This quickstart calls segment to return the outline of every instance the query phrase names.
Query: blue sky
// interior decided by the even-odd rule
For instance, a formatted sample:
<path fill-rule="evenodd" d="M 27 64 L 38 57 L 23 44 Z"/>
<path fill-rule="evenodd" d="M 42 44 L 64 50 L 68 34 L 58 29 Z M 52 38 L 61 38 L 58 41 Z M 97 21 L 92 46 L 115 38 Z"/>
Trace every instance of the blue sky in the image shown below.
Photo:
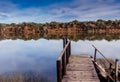
<path fill-rule="evenodd" d="M 0 22 L 3 23 L 14 23 L 29 22 L 33 22 L 42 23 L 54 21 L 63 22 L 71 21 L 77 19 L 75 20 L 84 21 L 88 21 L 92 20 L 93 21 L 98 19 L 111 20 L 120 19 L 120 0 L 0 0 Z"/>

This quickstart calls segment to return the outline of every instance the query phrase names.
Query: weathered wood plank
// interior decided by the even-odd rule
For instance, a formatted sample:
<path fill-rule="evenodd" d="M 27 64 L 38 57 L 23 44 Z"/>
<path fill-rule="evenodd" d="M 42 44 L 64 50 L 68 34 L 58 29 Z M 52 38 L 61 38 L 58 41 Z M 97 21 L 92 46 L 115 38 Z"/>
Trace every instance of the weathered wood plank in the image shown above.
<path fill-rule="evenodd" d="M 90 56 L 86 55 L 71 55 L 69 59 L 69 62 L 66 68 L 66 74 L 63 78 L 62 82 L 100 82 L 99 78 L 98 77 L 92 61 Z"/>

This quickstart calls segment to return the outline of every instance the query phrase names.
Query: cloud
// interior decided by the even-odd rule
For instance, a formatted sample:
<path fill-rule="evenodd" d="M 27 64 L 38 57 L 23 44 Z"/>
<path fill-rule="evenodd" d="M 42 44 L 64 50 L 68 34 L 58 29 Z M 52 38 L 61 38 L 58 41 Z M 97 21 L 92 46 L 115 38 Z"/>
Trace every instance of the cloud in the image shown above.
<path fill-rule="evenodd" d="M 111 19 L 110 17 L 114 18 L 113 19 L 115 18 L 120 18 L 120 15 L 118 15 L 120 11 L 119 8 L 120 10 L 120 3 L 115 3 L 111 5 L 111 2 L 115 2 L 112 0 L 108 0 L 104 3 L 102 3 L 103 1 L 101 2 L 98 0 L 99 1 L 91 0 L 92 1 L 84 0 L 85 1 L 81 0 L 82 1 L 76 0 L 72 6 L 73 7 L 65 6 L 60 8 L 59 11 L 64 11 L 64 13 L 58 13 L 58 16 L 61 16 L 58 18 L 63 17 L 64 17 L 68 15 L 72 15 L 73 16 L 77 18 L 76 19 L 82 20 L 87 20 L 85 19 L 90 20 L 92 20 L 100 18 L 105 19 Z M 74 19 L 75 19 L 75 18 L 72 18 Z M 117 14 L 117 17 L 116 16 Z"/>
<path fill-rule="evenodd" d="M 115 1 L 116 0 L 98 0 L 98 2 L 105 3 L 106 2 L 107 3 L 111 3 Z"/>
<path fill-rule="evenodd" d="M 61 22 L 75 20 L 75 19 L 80 20 L 89 20 L 106 19 L 104 20 L 113 19 L 119 19 L 120 17 L 119 12 L 120 14 L 120 2 L 118 2 L 115 0 L 73 0 L 75 1 L 71 1 L 64 3 L 58 3 L 52 4 L 48 6 L 42 7 L 41 6 L 37 7 L 29 7 L 21 9 L 20 9 L 18 4 L 14 4 L 10 2 L 3 4 L 7 4 L 7 6 L 3 8 L 0 12 L 2 12 L 2 14 L 0 14 L 0 22 L 6 23 L 10 23 L 15 22 L 15 23 L 24 22 L 44 22 L 59 21 Z M 3 10 L 7 9 L 7 8 L 9 9 L 3 12 Z M 7 7 L 12 7 L 12 9 Z M 7 17 L 6 18 L 6 19 L 3 18 Z"/>
<path fill-rule="evenodd" d="M 6 13 L 0 12 L 0 18 L 3 17 L 10 17 L 10 15 Z"/>
<path fill-rule="evenodd" d="M 17 4 L 13 4 L 12 2 L 4 0 L 1 0 L 0 3 L 0 12 L 6 12 L 4 13 L 9 12 L 14 12 L 12 11 L 16 10 L 17 6 Z"/>
<path fill-rule="evenodd" d="M 45 71 L 49 69 L 48 67 L 49 67 L 53 68 L 55 63 L 55 61 L 59 55 L 63 47 L 62 44 L 62 40 L 51 40 L 42 39 L 35 41 L 36 40 L 31 40 L 27 41 L 19 40 L 11 41 L 13 40 L 6 40 L 0 41 L 0 46 L 1 44 L 0 48 L 1 52 L 0 50 L 0 64 L 2 67 L 0 69 L 0 74 L 7 71 L 22 70 L 24 69 L 29 70 L 33 69 L 37 71 L 38 69 L 41 73 L 43 70 Z M 49 59 L 49 62 L 46 62 L 46 60 L 48 61 Z M 21 69 L 20 67 L 22 66 L 23 68 Z M 47 66 L 46 68 L 46 64 L 48 64 Z M 6 50 L 7 48 L 7 52 Z M 46 51 L 47 49 L 47 53 Z M 42 68 L 41 66 L 42 64 Z M 42 71 L 40 71 L 41 69 Z M 30 52 L 31 51 L 33 52 Z"/>

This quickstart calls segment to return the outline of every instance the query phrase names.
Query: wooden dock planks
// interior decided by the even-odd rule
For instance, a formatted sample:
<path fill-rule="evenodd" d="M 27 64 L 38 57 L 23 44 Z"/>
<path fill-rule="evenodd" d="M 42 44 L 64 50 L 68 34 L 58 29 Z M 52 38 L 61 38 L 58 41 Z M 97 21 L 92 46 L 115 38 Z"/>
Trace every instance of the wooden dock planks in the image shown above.
<path fill-rule="evenodd" d="M 92 61 L 90 56 L 86 55 L 71 55 L 69 59 L 69 63 L 67 64 L 66 71 L 66 75 L 64 75 L 62 82 L 100 82 L 99 78 L 98 77 Z"/>

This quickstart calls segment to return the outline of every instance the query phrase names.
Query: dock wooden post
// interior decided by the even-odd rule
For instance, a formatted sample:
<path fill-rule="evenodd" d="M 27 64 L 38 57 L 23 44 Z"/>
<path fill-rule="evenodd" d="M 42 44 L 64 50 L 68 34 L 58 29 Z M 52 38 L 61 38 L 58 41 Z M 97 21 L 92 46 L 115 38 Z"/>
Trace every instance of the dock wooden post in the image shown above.
<path fill-rule="evenodd" d="M 63 49 L 65 47 L 66 43 L 66 38 L 64 36 L 63 41 Z"/>
<path fill-rule="evenodd" d="M 67 46 L 65 53 L 66 55 L 66 64 L 68 64 L 69 60 L 68 62 L 69 54 L 69 50 Z M 67 38 L 63 38 L 65 39 L 65 46 L 68 42 L 68 39 Z"/>
<path fill-rule="evenodd" d="M 62 82 L 62 63 L 61 65 L 62 62 L 58 60 L 57 61 L 57 82 Z"/>
<path fill-rule="evenodd" d="M 68 64 L 69 61 L 68 60 L 69 56 L 68 51 L 68 47 L 66 50 L 66 63 Z"/>
<path fill-rule="evenodd" d="M 109 73 L 108 71 L 109 75 L 110 75 L 112 71 L 112 65 L 113 64 L 109 63 Z M 110 78 L 108 76 L 107 78 L 107 82 L 110 82 Z"/>
<path fill-rule="evenodd" d="M 63 65 L 62 69 L 63 67 L 62 73 L 62 77 L 63 79 L 63 75 L 67 74 L 66 73 L 66 56 L 64 52 L 62 59 L 62 67 Z"/>
<path fill-rule="evenodd" d="M 69 57 L 71 54 L 71 43 L 70 41 L 69 48 Z"/>
<path fill-rule="evenodd" d="M 116 59 L 115 62 L 115 82 L 119 81 L 118 80 L 118 59 Z"/>
<path fill-rule="evenodd" d="M 110 64 L 109 68 L 109 72 L 111 75 L 112 68 L 112 64 L 110 62 L 109 66 Z"/>
<path fill-rule="evenodd" d="M 95 47 L 94 58 L 94 62 L 96 62 L 96 58 L 97 50 Z"/>

